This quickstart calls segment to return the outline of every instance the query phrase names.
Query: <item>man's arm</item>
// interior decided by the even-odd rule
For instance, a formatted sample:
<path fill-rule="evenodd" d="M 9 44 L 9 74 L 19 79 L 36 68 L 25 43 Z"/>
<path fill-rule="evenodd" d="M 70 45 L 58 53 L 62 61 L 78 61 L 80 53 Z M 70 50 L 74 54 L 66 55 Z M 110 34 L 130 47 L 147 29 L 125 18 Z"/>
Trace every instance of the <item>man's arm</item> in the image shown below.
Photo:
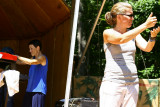
<path fill-rule="evenodd" d="M 31 59 L 19 56 L 17 56 L 18 60 L 17 59 L 17 64 L 24 64 L 31 65 L 35 65 L 39 64 L 44 65 L 46 64 L 46 60 L 45 56 L 40 56 L 36 59 Z"/>

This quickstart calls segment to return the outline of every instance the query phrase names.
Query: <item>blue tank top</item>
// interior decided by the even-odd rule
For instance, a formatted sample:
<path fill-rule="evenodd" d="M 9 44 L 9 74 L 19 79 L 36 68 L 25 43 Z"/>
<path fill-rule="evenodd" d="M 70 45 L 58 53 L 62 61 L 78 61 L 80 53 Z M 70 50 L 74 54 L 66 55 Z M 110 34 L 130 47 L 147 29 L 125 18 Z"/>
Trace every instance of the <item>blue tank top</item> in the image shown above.
<path fill-rule="evenodd" d="M 40 93 L 46 94 L 47 90 L 47 86 L 46 82 L 47 78 L 48 64 L 48 60 L 46 56 L 45 55 L 46 59 L 46 65 L 44 66 L 40 65 L 42 64 L 35 65 L 31 65 L 29 71 L 29 76 L 28 83 L 27 87 L 26 92 L 42 92 Z"/>

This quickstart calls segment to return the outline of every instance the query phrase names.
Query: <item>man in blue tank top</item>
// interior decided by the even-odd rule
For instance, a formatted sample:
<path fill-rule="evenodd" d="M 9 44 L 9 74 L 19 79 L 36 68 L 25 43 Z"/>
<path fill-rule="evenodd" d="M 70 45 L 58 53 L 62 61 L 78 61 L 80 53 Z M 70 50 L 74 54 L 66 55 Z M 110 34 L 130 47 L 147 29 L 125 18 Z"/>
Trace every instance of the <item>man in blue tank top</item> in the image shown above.
<path fill-rule="evenodd" d="M 47 78 L 48 64 L 48 60 L 46 56 L 42 54 L 41 49 L 41 42 L 38 40 L 34 40 L 30 41 L 28 45 L 29 45 L 29 50 L 31 54 L 32 58 L 31 59 L 19 56 L 18 57 L 17 64 L 26 64 L 31 65 L 29 71 L 29 76 L 28 83 L 26 91 L 24 98 L 22 107 L 44 107 L 45 97 L 47 90 L 47 86 L 46 82 Z"/>

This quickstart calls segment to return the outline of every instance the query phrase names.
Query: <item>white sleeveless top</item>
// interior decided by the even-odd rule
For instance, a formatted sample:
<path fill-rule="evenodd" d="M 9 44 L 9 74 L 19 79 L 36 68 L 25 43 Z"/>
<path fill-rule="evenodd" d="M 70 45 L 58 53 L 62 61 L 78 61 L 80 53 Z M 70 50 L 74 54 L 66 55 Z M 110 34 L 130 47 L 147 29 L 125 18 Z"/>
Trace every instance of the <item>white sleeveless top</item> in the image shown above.
<path fill-rule="evenodd" d="M 122 44 L 112 44 L 110 43 L 104 44 L 104 48 L 106 60 L 106 62 L 104 74 L 103 81 L 111 81 L 119 83 L 136 83 L 140 80 L 138 80 L 137 69 L 135 63 L 135 54 L 136 50 L 135 41 L 134 39 L 126 43 Z"/>

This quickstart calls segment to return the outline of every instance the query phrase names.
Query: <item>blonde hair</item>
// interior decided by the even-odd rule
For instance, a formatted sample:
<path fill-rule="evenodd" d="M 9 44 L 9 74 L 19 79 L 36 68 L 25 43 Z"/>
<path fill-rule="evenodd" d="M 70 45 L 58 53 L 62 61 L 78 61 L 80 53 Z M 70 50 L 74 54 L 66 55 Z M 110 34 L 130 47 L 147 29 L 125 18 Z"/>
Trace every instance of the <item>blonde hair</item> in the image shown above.
<path fill-rule="evenodd" d="M 132 7 L 129 3 L 125 2 L 119 2 L 115 4 L 114 4 L 110 12 L 106 12 L 105 17 L 107 23 L 112 26 L 115 26 L 117 21 L 116 20 L 117 15 L 120 14 L 125 14 L 127 9 L 129 8 L 133 8 Z"/>

